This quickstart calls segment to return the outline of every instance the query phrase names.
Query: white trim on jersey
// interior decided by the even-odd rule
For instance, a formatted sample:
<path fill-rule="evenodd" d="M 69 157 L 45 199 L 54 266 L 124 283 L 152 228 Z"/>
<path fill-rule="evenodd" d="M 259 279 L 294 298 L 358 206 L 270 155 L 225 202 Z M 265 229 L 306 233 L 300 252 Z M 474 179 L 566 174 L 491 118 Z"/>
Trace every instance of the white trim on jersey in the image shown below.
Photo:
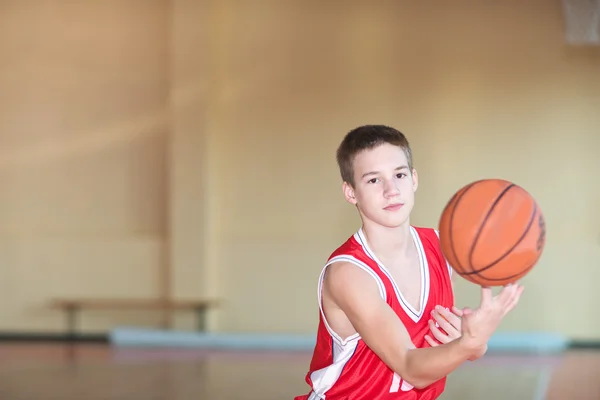
<path fill-rule="evenodd" d="M 380 294 L 385 301 L 386 299 L 386 292 L 384 284 L 381 280 L 371 268 L 361 261 L 350 255 L 339 255 L 330 259 L 324 267 L 320 275 L 318 283 L 318 302 L 322 318 L 327 329 L 334 341 L 342 347 L 351 341 L 360 338 L 360 335 L 357 333 L 343 340 L 336 332 L 335 333 L 328 323 L 322 306 L 322 286 L 325 273 L 328 266 L 336 262 L 347 262 L 355 265 L 370 274 L 374 278 L 378 285 Z"/>
<path fill-rule="evenodd" d="M 418 311 L 404 298 L 391 274 L 370 248 L 364 235 L 362 228 L 354 235 L 356 240 L 361 244 L 366 254 L 377 263 L 382 272 L 388 277 L 395 291 L 397 299 L 407 315 L 415 322 L 419 321 L 423 315 L 429 296 L 430 284 L 428 263 L 421 241 L 415 228 L 411 226 L 411 235 L 417 248 L 420 262 L 421 276 L 421 291 L 420 302 Z"/>
<path fill-rule="evenodd" d="M 345 345 L 340 345 L 334 341 L 333 344 L 333 362 L 326 367 L 311 373 L 310 377 L 312 384 L 312 391 L 308 400 L 315 399 L 313 400 L 320 399 L 321 400 L 326 398 L 326 392 L 332 388 L 339 378 L 345 366 L 355 352 L 358 345 L 358 340 L 355 340 Z"/>
<path fill-rule="evenodd" d="M 374 271 L 363 262 L 350 255 L 339 255 L 330 259 L 323 268 L 318 281 L 318 301 L 321 314 L 324 324 L 328 332 L 332 339 L 333 349 L 333 359 L 331 364 L 319 370 L 312 372 L 310 376 L 312 384 L 312 392 L 310 393 L 309 400 L 323 400 L 326 396 L 326 392 L 332 388 L 339 378 L 345 366 L 352 356 L 357 348 L 360 337 L 359 332 L 352 335 L 347 338 L 343 339 L 331 328 L 326 319 L 322 304 L 322 286 L 325 273 L 328 266 L 336 262 L 347 262 L 357 266 L 371 275 L 377 282 L 380 294 L 385 301 L 386 297 L 386 292 L 384 284 Z"/>
<path fill-rule="evenodd" d="M 453 271 L 452 267 L 448 261 L 449 260 L 445 259 L 449 273 L 450 277 L 452 277 L 452 273 Z M 440 237 L 439 232 L 439 230 L 434 230 L 439 240 Z"/>

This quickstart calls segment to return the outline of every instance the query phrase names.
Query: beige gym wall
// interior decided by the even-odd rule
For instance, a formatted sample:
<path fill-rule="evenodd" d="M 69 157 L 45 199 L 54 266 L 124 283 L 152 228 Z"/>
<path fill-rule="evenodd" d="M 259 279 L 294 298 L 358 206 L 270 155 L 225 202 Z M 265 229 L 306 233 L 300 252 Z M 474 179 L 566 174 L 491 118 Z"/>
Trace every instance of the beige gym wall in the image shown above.
<path fill-rule="evenodd" d="M 5 0 L 0 3 L 0 185 L 2 192 L 0 199 L 0 331 L 51 331 L 63 329 L 65 316 L 47 307 L 53 297 L 91 296 L 148 297 L 157 295 L 160 287 L 158 270 L 164 256 L 166 221 L 166 146 L 169 128 L 167 101 L 169 90 L 169 8 L 164 0 L 106 0 L 84 1 Z M 82 324 L 86 330 L 106 330 L 114 321 L 147 324 L 157 322 L 157 316 L 147 313 L 90 312 L 83 315 Z"/>
<path fill-rule="evenodd" d="M 359 226 L 355 212 L 343 199 L 334 159 L 335 148 L 346 131 L 363 123 L 387 123 L 404 131 L 412 141 L 421 181 L 413 224 L 434 226 L 447 199 L 462 185 L 477 178 L 502 177 L 523 185 L 539 200 L 549 223 L 547 249 L 538 267 L 524 280 L 526 291 L 521 305 L 502 326 L 504 330 L 552 330 L 580 338 L 600 338 L 595 318 L 574 318 L 572 309 L 593 316 L 599 297 L 594 286 L 600 275 L 593 261 L 600 256 L 597 205 L 600 191 L 595 174 L 600 165 L 594 153 L 600 142 L 600 50 L 566 48 L 559 2 L 542 0 L 419 4 L 406 2 L 346 3 L 263 1 L 259 4 L 239 1 L 202 2 L 189 0 L 70 3 L 56 1 L 53 8 L 32 7 L 33 1 L 12 1 L 8 12 L 0 12 L 0 30 L 20 40 L 1 40 L 0 121 L 4 149 L 2 180 L 2 266 L 0 280 L 6 300 L 0 307 L 0 330 L 60 329 L 62 317 L 45 309 L 45 302 L 54 295 L 148 296 L 160 293 L 159 268 L 164 258 L 172 261 L 174 297 L 216 296 L 225 300 L 222 310 L 212 315 L 211 328 L 219 331 L 312 333 L 317 325 L 316 280 L 322 264 L 333 249 Z M 83 320 L 87 330 L 103 330 L 117 324 L 151 324 L 156 319 L 146 313 L 91 313 Z M 476 305 L 478 289 L 458 279 L 457 289 L 459 305 Z M 31 28 L 23 24 L 24 17 L 36 19 Z M 57 47 L 71 36 L 69 46 Z"/>

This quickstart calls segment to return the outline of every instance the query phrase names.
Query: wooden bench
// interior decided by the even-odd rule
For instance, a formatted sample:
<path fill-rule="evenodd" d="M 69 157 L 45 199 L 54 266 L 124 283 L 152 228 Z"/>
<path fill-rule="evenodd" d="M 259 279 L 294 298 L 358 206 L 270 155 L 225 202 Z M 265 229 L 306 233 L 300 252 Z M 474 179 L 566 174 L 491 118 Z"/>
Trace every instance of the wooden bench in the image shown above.
<path fill-rule="evenodd" d="M 164 312 L 165 316 L 164 325 L 169 325 L 169 317 L 172 311 L 176 311 L 183 310 L 195 312 L 197 319 L 197 326 L 199 331 L 204 331 L 206 326 L 206 311 L 218 305 L 217 300 L 173 300 L 151 299 L 105 298 L 76 298 L 72 299 L 56 299 L 51 302 L 51 307 L 60 309 L 65 312 L 66 316 L 67 330 L 67 340 L 71 342 L 77 340 L 78 317 L 80 312 L 85 309 L 90 310 L 152 310 Z"/>

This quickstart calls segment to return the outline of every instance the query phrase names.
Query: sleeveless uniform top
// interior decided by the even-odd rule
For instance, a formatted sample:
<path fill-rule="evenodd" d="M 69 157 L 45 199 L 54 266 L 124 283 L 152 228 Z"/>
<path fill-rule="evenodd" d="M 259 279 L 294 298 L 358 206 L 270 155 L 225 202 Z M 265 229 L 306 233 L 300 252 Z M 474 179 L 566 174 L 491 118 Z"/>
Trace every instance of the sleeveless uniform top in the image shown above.
<path fill-rule="evenodd" d="M 315 347 L 306 381 L 312 389 L 309 394 L 296 397 L 295 400 L 434 400 L 444 391 L 446 377 L 422 389 L 415 388 L 392 371 L 356 334 L 343 340 L 329 326 L 324 316 L 321 299 L 322 282 L 327 266 L 335 262 L 349 262 L 369 273 L 377 283 L 382 297 L 398 316 L 406 328 L 414 344 L 418 348 L 429 346 L 424 337 L 429 331 L 428 321 L 432 310 L 437 304 L 450 309 L 454 305 L 454 300 L 451 279 L 451 270 L 441 251 L 438 233 L 435 229 L 411 227 L 411 234 L 418 250 L 421 268 L 421 291 L 419 311 L 415 310 L 402 296 L 391 274 L 370 249 L 361 229 L 331 254 L 319 278 L 318 287 L 318 301 L 320 309 L 320 317 Z"/>

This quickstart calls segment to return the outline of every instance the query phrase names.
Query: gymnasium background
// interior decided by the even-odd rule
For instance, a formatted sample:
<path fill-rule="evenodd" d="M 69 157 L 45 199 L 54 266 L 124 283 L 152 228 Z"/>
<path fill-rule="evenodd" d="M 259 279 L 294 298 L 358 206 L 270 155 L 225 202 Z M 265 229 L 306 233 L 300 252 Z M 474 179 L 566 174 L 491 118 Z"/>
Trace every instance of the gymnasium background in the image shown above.
<path fill-rule="evenodd" d="M 0 4 L 0 288 L 0 331 L 7 335 L 59 335 L 64 332 L 64 315 L 47 305 L 55 297 L 218 299 L 223 303 L 208 314 L 211 332 L 313 335 L 317 324 L 316 284 L 319 271 L 330 252 L 360 226 L 354 209 L 344 201 L 334 155 L 336 146 L 347 131 L 364 123 L 386 123 L 403 131 L 411 140 L 421 181 L 412 223 L 435 227 L 444 204 L 459 187 L 478 178 L 501 177 L 526 187 L 538 200 L 547 218 L 547 247 L 539 264 L 523 281 L 526 287 L 520 306 L 502 324 L 503 332 L 550 332 L 581 341 L 600 341 L 600 323 L 597 316 L 600 246 L 600 186 L 597 175 L 600 170 L 600 53 L 597 48 L 566 46 L 560 1 L 528 0 L 433 2 L 385 1 L 370 2 L 138 0 L 68 1 L 3 0 Z M 154 329 L 161 316 L 153 311 L 87 311 L 80 316 L 83 334 L 107 334 L 119 326 Z M 457 279 L 458 305 L 478 305 L 479 288 Z M 175 313 L 174 330 L 194 330 L 193 315 Z"/>

